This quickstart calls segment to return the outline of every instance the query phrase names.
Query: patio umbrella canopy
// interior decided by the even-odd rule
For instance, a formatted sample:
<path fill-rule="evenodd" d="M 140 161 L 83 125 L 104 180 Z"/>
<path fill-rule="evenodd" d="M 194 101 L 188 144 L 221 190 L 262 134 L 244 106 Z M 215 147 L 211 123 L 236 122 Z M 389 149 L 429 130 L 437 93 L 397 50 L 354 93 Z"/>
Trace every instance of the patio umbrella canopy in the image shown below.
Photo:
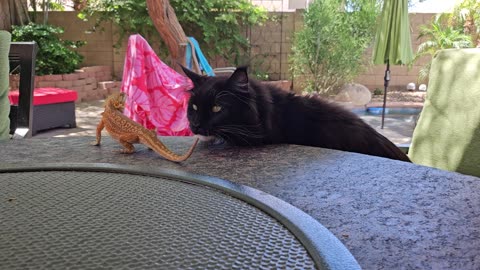
<path fill-rule="evenodd" d="M 379 24 L 377 30 L 373 53 L 373 64 L 386 64 L 386 68 L 384 80 L 384 97 L 382 115 L 382 122 L 381 127 L 383 130 L 385 113 L 387 90 L 390 77 L 390 64 L 401 65 L 410 63 L 413 59 L 413 52 L 411 44 L 410 30 L 408 14 L 408 0 L 384 0 L 383 7 Z"/>

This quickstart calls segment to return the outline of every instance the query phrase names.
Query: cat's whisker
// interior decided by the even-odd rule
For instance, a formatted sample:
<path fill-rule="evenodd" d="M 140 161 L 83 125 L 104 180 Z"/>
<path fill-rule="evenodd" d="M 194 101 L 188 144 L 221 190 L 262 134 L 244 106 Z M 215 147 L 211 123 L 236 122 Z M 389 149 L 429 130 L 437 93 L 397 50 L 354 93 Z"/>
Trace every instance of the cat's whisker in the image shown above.
<path fill-rule="evenodd" d="M 234 134 L 240 137 L 252 138 L 256 138 L 261 139 L 259 138 L 264 138 L 264 136 L 261 132 L 257 130 L 252 130 L 245 127 L 247 126 L 229 125 L 224 125 L 226 126 L 217 127 L 217 130 L 224 132 L 222 133 L 227 133 Z M 252 125 L 254 127 L 258 125 Z"/>
<path fill-rule="evenodd" d="M 256 123 L 258 124 L 249 124 L 251 125 L 244 124 L 240 125 L 232 124 L 229 125 L 227 124 L 219 126 L 222 127 L 230 128 L 228 127 L 237 128 L 257 128 L 261 126 L 261 123 Z"/>
<path fill-rule="evenodd" d="M 243 130 L 237 129 L 222 129 L 223 132 L 231 133 L 232 134 L 241 135 L 245 137 L 254 138 L 263 138 L 263 136 L 259 134 L 257 134 Z"/>
<path fill-rule="evenodd" d="M 258 125 L 221 125 L 217 127 L 219 128 L 228 129 L 234 129 L 245 130 L 250 131 L 250 128 L 255 128 L 260 126 Z"/>
<path fill-rule="evenodd" d="M 222 128 L 226 128 L 237 129 L 244 130 L 252 132 L 258 131 L 258 130 L 261 126 L 261 124 L 257 124 L 253 125 L 223 125 L 219 126 Z"/>
<path fill-rule="evenodd" d="M 224 133 L 220 131 L 217 131 L 216 136 L 217 136 L 228 142 L 229 141 L 233 140 L 232 139 L 231 137 Z"/>
<path fill-rule="evenodd" d="M 250 145 L 251 147 L 252 143 L 248 140 L 247 139 L 247 138 L 243 136 L 237 136 L 240 134 L 235 134 L 237 135 L 236 137 L 242 140 L 246 145 Z M 222 134 L 230 139 L 233 137 L 226 135 L 229 133 L 222 132 Z M 231 134 L 233 134 L 232 132 Z"/>

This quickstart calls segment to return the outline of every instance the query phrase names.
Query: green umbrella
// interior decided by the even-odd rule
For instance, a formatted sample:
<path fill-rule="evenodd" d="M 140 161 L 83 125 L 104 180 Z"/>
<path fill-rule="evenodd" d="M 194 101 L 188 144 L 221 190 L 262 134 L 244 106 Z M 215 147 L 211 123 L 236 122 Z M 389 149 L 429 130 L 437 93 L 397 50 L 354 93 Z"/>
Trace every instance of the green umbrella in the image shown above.
<path fill-rule="evenodd" d="M 413 59 L 413 52 L 411 44 L 410 30 L 408 14 L 408 0 L 384 0 L 380 21 L 376 35 L 373 54 L 373 64 L 386 64 L 386 68 L 384 80 L 384 97 L 382 115 L 382 122 L 381 127 L 383 130 L 386 102 L 387 90 L 390 77 L 390 64 L 399 65 L 410 63 Z"/>

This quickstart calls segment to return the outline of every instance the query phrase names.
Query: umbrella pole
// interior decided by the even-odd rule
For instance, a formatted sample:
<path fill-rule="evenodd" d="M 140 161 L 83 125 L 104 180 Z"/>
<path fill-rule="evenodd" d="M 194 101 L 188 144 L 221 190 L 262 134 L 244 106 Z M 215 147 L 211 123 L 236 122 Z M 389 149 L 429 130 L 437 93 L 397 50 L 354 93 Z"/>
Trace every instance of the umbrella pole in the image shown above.
<path fill-rule="evenodd" d="M 382 116 L 381 129 L 385 128 L 384 127 L 384 120 L 385 116 L 386 106 L 387 90 L 390 78 L 390 72 L 389 63 L 389 59 L 387 59 L 387 63 L 384 79 L 384 96 L 383 103 Z"/>

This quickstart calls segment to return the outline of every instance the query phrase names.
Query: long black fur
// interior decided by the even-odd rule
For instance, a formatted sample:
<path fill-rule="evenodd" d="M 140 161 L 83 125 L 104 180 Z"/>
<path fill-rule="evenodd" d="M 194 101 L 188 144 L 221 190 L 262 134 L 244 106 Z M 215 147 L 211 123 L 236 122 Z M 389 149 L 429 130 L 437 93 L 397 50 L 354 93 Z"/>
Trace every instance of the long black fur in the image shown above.
<path fill-rule="evenodd" d="M 233 145 L 254 145 L 286 143 L 327 148 L 354 152 L 410 162 L 409 158 L 396 146 L 353 113 L 335 104 L 315 96 L 299 96 L 270 85 L 266 85 L 248 78 L 246 67 L 240 67 L 229 77 L 212 77 L 202 76 L 184 68 L 184 73 L 194 82 L 194 87 L 191 91 L 187 113 L 192 132 L 200 135 L 221 138 Z M 221 110 L 217 112 L 212 111 L 213 106 L 220 106 Z"/>

